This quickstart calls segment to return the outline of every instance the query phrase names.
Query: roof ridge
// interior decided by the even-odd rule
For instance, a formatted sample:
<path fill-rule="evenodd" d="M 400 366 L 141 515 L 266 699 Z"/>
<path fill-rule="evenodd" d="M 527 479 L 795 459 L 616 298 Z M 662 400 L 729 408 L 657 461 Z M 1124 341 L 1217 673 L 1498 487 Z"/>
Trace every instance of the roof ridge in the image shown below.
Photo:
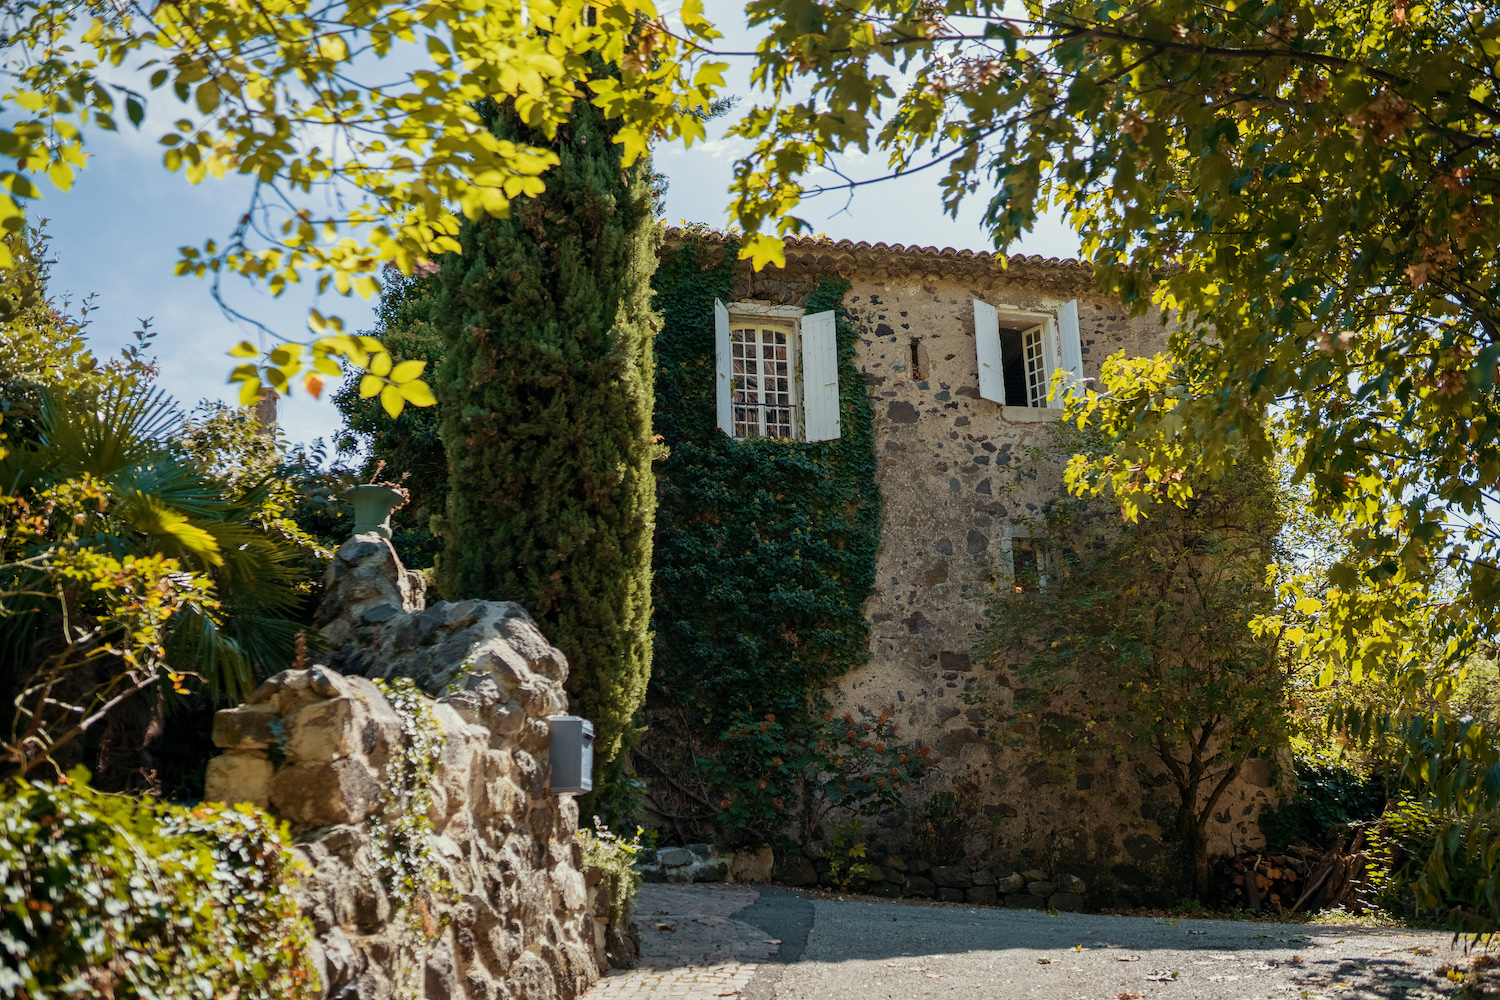
<path fill-rule="evenodd" d="M 871 252 L 941 261 L 960 261 L 978 263 L 990 261 L 1006 265 L 1017 264 L 1065 269 L 1092 270 L 1089 264 L 1076 258 L 1047 257 L 1040 254 L 1012 254 L 1003 256 L 994 251 L 961 248 L 912 245 L 828 237 L 796 235 L 784 238 L 787 248 L 793 251 L 814 252 L 820 249 L 845 252 Z M 738 238 L 739 234 L 712 228 L 706 225 L 672 226 L 665 226 L 668 238 L 688 239 L 693 237 L 719 242 L 726 242 Z"/>

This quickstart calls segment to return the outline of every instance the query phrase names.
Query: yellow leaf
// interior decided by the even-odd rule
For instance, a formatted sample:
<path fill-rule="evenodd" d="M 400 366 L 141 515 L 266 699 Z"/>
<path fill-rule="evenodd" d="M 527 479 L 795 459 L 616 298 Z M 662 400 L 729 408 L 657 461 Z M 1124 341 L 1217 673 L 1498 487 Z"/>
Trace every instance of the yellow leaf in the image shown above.
<path fill-rule="evenodd" d="M 372 375 L 366 375 L 362 377 L 360 385 L 360 394 L 361 398 L 370 398 L 380 393 L 384 385 L 381 379 Z"/>
<path fill-rule="evenodd" d="M 48 172 L 49 177 L 55 186 L 60 190 L 65 191 L 69 190 L 73 182 L 74 176 L 72 168 L 62 161 L 57 161 L 51 167 Z"/>
<path fill-rule="evenodd" d="M 1308 597 L 1304 597 L 1296 602 L 1295 609 L 1298 613 L 1307 614 L 1315 614 L 1322 610 L 1323 604 L 1320 600 Z"/>
<path fill-rule="evenodd" d="M 754 270 L 759 271 L 769 264 L 773 264 L 780 268 L 785 268 L 784 244 L 781 239 L 763 234 L 756 233 L 746 235 L 739 252 L 739 259 L 751 259 Z"/>
<path fill-rule="evenodd" d="M 400 395 L 408 402 L 416 406 L 423 407 L 434 405 L 436 400 L 428 384 L 420 380 L 416 380 L 402 384 L 399 388 Z"/>
<path fill-rule="evenodd" d="M 380 396 L 382 406 L 392 418 L 399 416 L 405 405 L 405 401 L 396 387 L 387 385 L 382 390 Z"/>
<path fill-rule="evenodd" d="M 424 369 L 427 362 L 419 360 L 401 362 L 392 369 L 389 376 L 392 381 L 398 384 L 410 382 L 418 378 Z"/>
<path fill-rule="evenodd" d="M 255 404 L 259 400 L 260 378 L 248 378 L 242 383 L 239 395 L 240 405 L 247 406 Z"/>
<path fill-rule="evenodd" d="M 254 344 L 248 341 L 242 341 L 229 351 L 230 355 L 236 357 L 254 357 L 258 352 Z"/>
<path fill-rule="evenodd" d="M 375 375 L 380 376 L 386 376 L 390 374 L 392 366 L 392 360 L 391 355 L 387 352 L 382 350 L 371 359 L 369 365 L 369 371 Z"/>
<path fill-rule="evenodd" d="M 1300 643 L 1306 636 L 1306 631 L 1299 627 L 1292 627 L 1284 634 L 1287 640 L 1294 643 Z"/>

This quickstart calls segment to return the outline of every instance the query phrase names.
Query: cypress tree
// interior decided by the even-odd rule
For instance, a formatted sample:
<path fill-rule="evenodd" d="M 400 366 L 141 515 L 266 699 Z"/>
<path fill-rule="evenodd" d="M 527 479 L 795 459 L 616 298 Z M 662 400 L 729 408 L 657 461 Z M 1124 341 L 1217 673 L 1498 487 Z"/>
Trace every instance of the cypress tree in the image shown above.
<path fill-rule="evenodd" d="M 444 547 L 438 563 L 438 584 L 445 597 L 514 600 L 525 606 L 572 666 L 567 685 L 572 711 L 594 721 L 601 786 L 619 771 L 633 716 L 643 700 L 652 655 L 649 625 L 655 486 L 652 470 L 653 338 L 657 321 L 650 308 L 650 285 L 659 233 L 652 211 L 651 173 L 645 161 L 623 169 L 613 126 L 582 100 L 553 141 L 523 127 L 509 106 L 495 109 L 493 129 L 504 138 L 554 148 L 562 162 L 545 175 L 545 193 L 513 201 L 510 216 L 463 226 L 461 254 L 445 255 L 432 317 L 447 350 L 436 379 L 450 477 L 446 516 L 439 525 Z"/>

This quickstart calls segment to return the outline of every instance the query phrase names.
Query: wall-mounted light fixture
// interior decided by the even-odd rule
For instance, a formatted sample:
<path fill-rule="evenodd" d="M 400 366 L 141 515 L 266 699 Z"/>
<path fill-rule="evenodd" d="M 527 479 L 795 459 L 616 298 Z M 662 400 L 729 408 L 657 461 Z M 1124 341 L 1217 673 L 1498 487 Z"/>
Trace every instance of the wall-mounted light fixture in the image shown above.
<path fill-rule="evenodd" d="M 551 777 L 550 789 L 553 794 L 571 793 L 576 794 L 592 791 L 594 726 L 583 717 L 565 716 L 549 716 Z"/>

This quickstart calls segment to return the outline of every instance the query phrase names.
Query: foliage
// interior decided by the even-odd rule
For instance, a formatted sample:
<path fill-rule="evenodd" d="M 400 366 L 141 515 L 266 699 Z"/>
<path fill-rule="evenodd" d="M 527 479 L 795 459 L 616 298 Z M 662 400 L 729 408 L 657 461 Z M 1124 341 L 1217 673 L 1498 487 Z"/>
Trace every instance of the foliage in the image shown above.
<path fill-rule="evenodd" d="M 644 831 L 638 827 L 634 835 L 627 837 L 614 833 L 596 815 L 593 828 L 583 828 L 576 832 L 583 849 L 583 862 L 586 867 L 597 867 L 603 872 L 602 879 L 609 896 L 611 912 L 610 926 L 623 930 L 630 925 L 642 877 L 635 867 L 636 859 L 643 849 L 641 838 Z"/>
<path fill-rule="evenodd" d="M 312 542 L 289 517 L 292 494 L 271 464 L 270 451 L 248 415 L 210 409 L 185 423 L 171 401 L 150 387 L 149 335 L 144 333 L 117 358 L 101 363 L 84 346 L 87 310 L 75 315 L 46 293 L 45 241 L 22 234 L 10 242 L 25 268 L 10 272 L 11 285 L 29 281 L 32 290 L 13 299 L 0 358 L 0 417 L 6 437 L 0 457 L 0 642 L 13 671 L 5 672 L 6 697 L 17 709 L 5 739 L 5 768 L 24 771 L 81 757 L 83 737 L 93 742 L 102 722 L 105 742 L 139 743 L 162 699 L 144 694 L 163 671 L 178 690 L 193 676 L 205 679 L 212 698 L 242 697 L 254 684 L 257 672 L 289 663 L 298 626 L 291 618 L 305 592 L 303 554 Z M 119 781 L 104 768 L 95 778 L 113 786 L 141 778 L 133 763 Z M 119 730 L 126 716 L 135 717 L 137 733 Z"/>
<path fill-rule="evenodd" d="M 632 737 L 632 717 L 643 700 L 651 659 L 650 614 L 651 536 L 655 503 L 651 422 L 653 391 L 650 285 L 656 239 L 647 164 L 626 165 L 615 126 L 595 109 L 581 103 L 552 146 L 560 159 L 545 193 L 517 200 L 510 219 L 486 219 L 462 228 L 463 255 L 445 256 L 430 316 L 446 347 L 439 374 L 441 432 L 448 460 L 449 485 L 437 577 L 445 597 L 513 600 L 522 604 L 571 664 L 567 684 L 571 710 L 594 721 L 596 760 L 604 766 L 595 795 L 606 795 L 622 749 Z M 542 132 L 521 126 L 516 107 L 489 109 L 497 134 L 528 142 L 545 142 Z"/>
<path fill-rule="evenodd" d="M 972 781 L 958 781 L 951 789 L 938 789 L 916 810 L 913 819 L 914 837 L 921 857 L 939 865 L 953 865 L 962 860 L 965 852 L 965 842 L 978 826 L 978 788 Z"/>
<path fill-rule="evenodd" d="M 177 273 L 218 278 L 226 272 L 265 282 L 273 295 L 308 277 L 343 294 L 374 294 L 380 265 L 391 261 L 404 272 L 458 247 L 459 218 L 505 217 L 515 198 L 540 194 L 543 174 L 559 162 L 549 142 L 576 107 L 586 103 L 611 119 L 626 167 L 641 157 L 654 138 L 700 139 L 726 64 L 710 60 L 701 44 L 718 36 L 693 0 L 672 11 L 673 30 L 649 0 L 596 5 L 574 0 L 510 0 L 482 4 L 378 3 L 270 4 L 248 12 L 234 1 L 79 6 L 48 0 L 29 0 L 6 9 L 7 118 L 0 145 L 11 165 L 0 191 L 0 228 L 19 230 L 26 202 L 40 197 L 41 178 L 65 192 L 86 163 L 89 130 L 115 131 L 121 110 L 135 128 L 159 131 L 164 166 L 195 184 L 230 174 L 254 180 L 249 202 L 226 239 L 182 248 Z M 338 321 L 312 312 L 313 343 L 281 343 L 234 371 L 248 403 L 263 382 L 284 391 L 299 373 L 316 396 L 324 374 L 339 375 L 336 357 L 348 359 L 392 411 L 433 402 L 427 386 L 374 342 L 345 336 Z M 535 135 L 523 140 L 491 134 L 476 106 L 490 99 L 512 101 Z M 317 187 L 326 196 L 316 211 L 306 197 Z M 235 353 L 251 359 L 261 352 L 248 341 Z M 12 263 L 0 249 L 0 270 Z"/>
<path fill-rule="evenodd" d="M 1378 818 L 1386 804 L 1386 788 L 1382 775 L 1344 759 L 1338 753 L 1311 751 L 1294 754 L 1297 788 L 1292 799 L 1275 808 L 1262 811 L 1258 822 L 1266 838 L 1268 852 L 1283 852 L 1291 843 L 1331 847 L 1335 837 L 1353 824 Z"/>
<path fill-rule="evenodd" d="M 37 1000 L 56 997 L 185 998 L 231 993 L 242 998 L 278 998 L 316 993 L 306 957 L 312 934 L 293 897 L 291 879 L 296 863 L 288 832 L 248 805 L 184 808 L 95 791 L 80 768 L 58 785 L 15 781 L 0 798 L 0 976 L 0 993 Z"/>
<path fill-rule="evenodd" d="M 1275 642 L 1252 629 L 1252 622 L 1272 605 L 1265 572 L 1280 519 L 1270 475 L 1264 466 L 1246 463 L 1234 480 L 1200 484 L 1187 509 L 1163 501 L 1134 523 L 1114 517 L 1103 503 L 1064 496 L 1051 503 L 1036 541 L 1045 565 L 1045 585 L 998 596 L 981 647 L 997 669 L 1015 663 L 1014 703 L 999 712 L 1029 732 L 1036 751 L 1056 760 L 1104 751 L 1122 756 L 1150 755 L 1165 769 L 1179 798 L 1173 833 L 1194 863 L 1195 887 L 1200 894 L 1208 890 L 1207 823 L 1247 759 L 1279 744 L 1284 723 L 1281 693 L 1285 677 Z M 1080 434 L 1074 448 L 1100 447 L 1101 439 Z"/>
<path fill-rule="evenodd" d="M 844 821 L 830 824 L 829 833 L 829 851 L 826 857 L 830 867 L 829 873 L 835 888 L 847 890 L 853 887 L 857 881 L 868 881 L 879 877 L 879 870 L 866 859 L 868 845 L 860 838 L 863 832 L 864 821 L 858 816 L 853 816 Z"/>
<path fill-rule="evenodd" d="M 424 933 L 422 916 L 416 905 L 420 898 L 454 893 L 432 851 L 433 824 L 430 818 L 433 785 L 444 739 L 426 698 L 411 678 L 398 678 L 389 682 L 378 679 L 374 682 L 401 720 L 401 747 L 394 749 L 384 775 L 389 789 L 384 808 L 373 813 L 366 823 L 372 837 L 375 870 L 395 908 L 404 910 L 416 933 Z"/>
<path fill-rule="evenodd" d="M 1371 832 L 1372 852 L 1381 863 L 1374 880 L 1384 906 L 1395 913 L 1415 906 L 1418 916 L 1424 911 L 1447 919 L 1456 926 L 1478 925 L 1493 927 L 1494 896 L 1496 888 L 1493 859 L 1484 859 L 1477 848 L 1490 838 L 1483 836 L 1498 824 L 1495 813 L 1485 817 L 1481 834 L 1463 838 L 1462 850 L 1447 849 L 1443 842 L 1453 831 L 1444 817 L 1426 808 L 1418 798 L 1405 794 L 1382 815 L 1379 825 Z M 1409 891 L 1409 900 L 1401 898 Z"/>
<path fill-rule="evenodd" d="M 879 734 L 822 715 L 821 695 L 829 682 L 866 661 L 869 625 L 862 610 L 874 580 L 881 525 L 873 439 L 873 414 L 855 358 L 858 330 L 840 315 L 837 326 L 842 438 L 830 442 L 733 441 L 716 427 L 713 300 L 730 301 L 734 249 L 716 260 L 712 247 L 689 241 L 665 254 L 653 282 L 665 325 L 657 339 L 657 429 L 670 453 L 660 465 L 654 587 L 656 654 L 652 672 L 649 721 L 653 727 L 636 763 L 654 774 L 695 775 L 702 787 L 683 797 L 682 812 L 657 801 L 663 810 L 755 837 L 777 829 L 807 791 L 805 825 L 814 830 L 828 808 L 873 807 L 891 787 L 919 775 L 927 759 L 897 745 L 889 719 L 881 719 Z M 808 313 L 839 308 L 846 284 L 824 280 L 804 304 Z"/>
<path fill-rule="evenodd" d="M 367 475 L 376 463 L 384 462 L 382 477 L 399 482 L 410 492 L 409 501 L 392 516 L 392 542 L 405 565 L 416 568 L 432 566 L 442 542 L 430 533 L 431 518 L 442 515 L 447 504 L 448 466 L 441 438 L 439 416 L 435 408 L 411 409 L 392 419 L 372 398 L 361 398 L 356 381 L 345 382 L 332 398 L 345 421 L 337 442 L 340 452 L 364 451 Z M 389 276 L 378 305 L 376 329 L 371 332 L 400 357 L 423 361 L 436 371 L 444 355 L 442 336 L 432 324 L 432 306 L 437 283 L 429 276 L 404 277 L 397 272 Z"/>

